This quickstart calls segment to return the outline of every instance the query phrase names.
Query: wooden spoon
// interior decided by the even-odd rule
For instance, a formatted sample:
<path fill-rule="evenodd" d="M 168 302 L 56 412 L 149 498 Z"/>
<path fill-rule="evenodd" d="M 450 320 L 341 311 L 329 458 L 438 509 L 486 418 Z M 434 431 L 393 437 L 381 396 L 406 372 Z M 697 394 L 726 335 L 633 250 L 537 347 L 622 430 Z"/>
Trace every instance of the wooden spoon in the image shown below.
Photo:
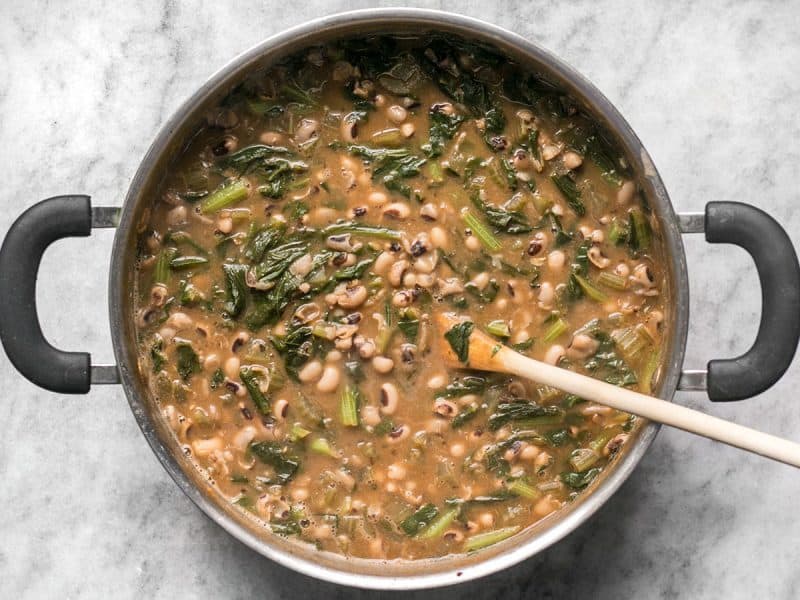
<path fill-rule="evenodd" d="M 675 404 L 526 357 L 474 328 L 468 339 L 468 354 L 466 363 L 461 361 L 447 340 L 442 339 L 445 361 L 448 366 L 514 374 L 592 401 L 737 447 L 800 468 L 800 444 L 758 431 Z M 452 313 L 440 313 L 436 317 L 441 336 L 466 319 Z"/>

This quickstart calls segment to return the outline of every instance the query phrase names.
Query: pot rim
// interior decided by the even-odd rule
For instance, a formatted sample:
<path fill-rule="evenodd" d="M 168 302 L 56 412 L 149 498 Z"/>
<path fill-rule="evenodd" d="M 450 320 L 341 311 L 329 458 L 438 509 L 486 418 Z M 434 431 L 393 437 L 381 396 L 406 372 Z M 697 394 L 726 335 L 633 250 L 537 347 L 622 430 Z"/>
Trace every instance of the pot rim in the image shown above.
<path fill-rule="evenodd" d="M 262 57 L 299 39 L 310 45 L 321 32 L 352 30 L 354 25 L 384 29 L 413 25 L 474 37 L 497 45 L 504 51 L 511 50 L 545 66 L 571 87 L 569 91 L 590 107 L 592 113 L 601 118 L 634 163 L 633 169 L 646 189 L 648 200 L 655 205 L 671 269 L 671 347 L 664 365 L 659 397 L 671 399 L 676 389 L 683 360 L 688 328 L 688 283 L 685 255 L 676 217 L 662 181 L 642 143 L 619 112 L 592 83 L 557 57 L 517 34 L 481 20 L 438 10 L 407 8 L 384 8 L 350 11 L 322 17 L 294 27 L 270 37 L 242 53 L 218 70 L 185 101 L 161 127 L 132 180 L 122 210 L 112 252 L 109 282 L 109 310 L 113 346 L 123 386 L 132 411 L 146 439 L 164 468 L 185 494 L 211 519 L 247 546 L 279 564 L 314 578 L 340 584 L 371 589 L 414 589 L 438 587 L 476 579 L 508 568 L 538 553 L 569 534 L 598 510 L 629 476 L 655 438 L 660 426 L 648 422 L 595 488 L 563 517 L 526 541 L 508 544 L 494 554 L 465 566 L 454 565 L 454 558 L 427 562 L 437 566 L 432 572 L 402 576 L 374 575 L 334 568 L 280 548 L 234 520 L 192 480 L 159 435 L 152 413 L 141 396 L 136 354 L 126 340 L 126 308 L 130 293 L 126 259 L 129 252 L 131 235 L 135 236 L 137 204 L 143 201 L 141 195 L 152 177 L 154 168 L 190 115 L 209 98 L 259 62 Z M 349 566 L 357 568 L 355 560 Z"/>

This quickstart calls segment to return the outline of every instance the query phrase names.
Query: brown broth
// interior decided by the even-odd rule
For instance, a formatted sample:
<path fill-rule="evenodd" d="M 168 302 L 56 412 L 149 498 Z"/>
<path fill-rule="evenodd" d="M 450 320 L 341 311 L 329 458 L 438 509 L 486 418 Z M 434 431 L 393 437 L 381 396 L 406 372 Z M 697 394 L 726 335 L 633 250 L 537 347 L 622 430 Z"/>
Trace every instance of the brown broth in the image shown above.
<path fill-rule="evenodd" d="M 665 310 L 659 234 L 625 164 L 573 102 L 487 51 L 436 38 L 433 43 L 379 39 L 312 49 L 252 78 L 225 100 L 175 162 L 141 240 L 137 324 L 149 384 L 177 438 L 225 496 L 279 534 L 295 536 L 326 550 L 359 557 L 416 559 L 474 550 L 504 538 L 557 511 L 582 491 L 613 458 L 634 425 L 633 417 L 526 381 L 443 366 L 441 333 L 431 320 L 438 311 L 458 312 L 529 356 L 647 392 L 656 377 Z M 319 233 L 339 221 L 388 230 L 394 241 L 356 231 L 348 239 Z M 440 154 L 429 142 L 432 119 L 445 124 Z M 551 176 L 569 178 L 580 197 L 571 203 Z M 464 222 L 466 210 L 490 232 L 484 240 Z M 358 412 L 352 414 L 342 396 L 357 394 Z M 513 77 L 529 92 L 508 92 Z M 362 272 L 349 281 L 347 269 L 363 263 Z M 215 210 L 227 194 L 236 201 Z M 273 236 L 266 252 L 255 246 Z"/>

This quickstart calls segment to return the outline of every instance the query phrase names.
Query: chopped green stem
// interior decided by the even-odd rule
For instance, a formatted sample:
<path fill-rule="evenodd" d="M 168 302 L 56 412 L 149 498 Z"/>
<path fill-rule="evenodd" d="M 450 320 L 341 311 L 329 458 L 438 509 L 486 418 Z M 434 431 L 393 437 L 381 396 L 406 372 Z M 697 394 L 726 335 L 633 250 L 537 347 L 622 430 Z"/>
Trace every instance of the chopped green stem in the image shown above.
<path fill-rule="evenodd" d="M 170 268 L 174 270 L 188 269 L 191 268 L 204 265 L 208 263 L 208 259 L 200 256 L 182 256 L 173 258 L 170 262 Z"/>
<path fill-rule="evenodd" d="M 403 145 L 403 139 L 399 129 L 395 128 L 391 128 L 389 129 L 381 130 L 374 133 L 371 137 L 371 141 L 376 145 L 388 147 L 398 147 Z"/>
<path fill-rule="evenodd" d="M 561 318 L 557 318 L 550 326 L 545 333 L 543 337 L 543 341 L 548 343 L 555 340 L 565 333 L 566 333 L 569 327 L 566 321 Z"/>
<path fill-rule="evenodd" d="M 162 249 L 159 254 L 154 269 L 154 283 L 166 284 L 169 280 L 170 276 L 170 264 L 174 256 L 177 252 L 175 248 L 168 247 Z"/>
<path fill-rule="evenodd" d="M 641 372 L 638 378 L 640 385 L 641 392 L 647 394 L 651 394 L 653 390 L 652 385 L 652 381 L 660 363 L 660 353 L 657 351 L 653 351 L 650 355 Z"/>
<path fill-rule="evenodd" d="M 588 444 L 589 448 L 599 455 L 608 442 L 622 431 L 621 427 L 608 427 L 604 429 L 593 439 Z M 582 470 L 576 468 L 576 470 Z"/>
<path fill-rule="evenodd" d="M 511 334 L 509 326 L 507 322 L 502 320 L 495 320 L 490 322 L 487 326 L 487 332 L 494 336 L 504 338 L 508 338 Z"/>
<path fill-rule="evenodd" d="M 627 285 L 627 279 L 624 277 L 615 273 L 604 271 L 599 274 L 597 281 L 598 283 L 612 289 L 620 291 L 624 290 Z"/>
<path fill-rule="evenodd" d="M 420 539 L 435 539 L 441 537 L 454 521 L 460 512 L 459 508 L 453 508 L 441 514 L 432 521 L 430 523 L 417 537 Z"/>
<path fill-rule="evenodd" d="M 168 234 L 165 238 L 165 242 L 171 242 L 179 245 L 184 244 L 190 247 L 201 255 L 207 255 L 208 251 L 194 240 L 186 231 L 176 231 Z"/>
<path fill-rule="evenodd" d="M 638 209 L 632 209 L 629 213 L 629 222 L 630 226 L 629 241 L 630 247 L 637 251 L 646 250 L 650 247 L 652 234 L 650 224 L 645 215 Z"/>
<path fill-rule="evenodd" d="M 464 546 L 464 550 L 468 552 L 479 550 L 502 541 L 510 537 L 519 531 L 520 526 L 512 526 L 474 535 L 465 541 Z"/>
<path fill-rule="evenodd" d="M 541 492 L 535 487 L 531 485 L 522 479 L 517 479 L 508 484 L 507 488 L 511 493 L 529 500 L 536 500 L 542 496 Z"/>
<path fill-rule="evenodd" d="M 403 233 L 399 231 L 382 227 L 377 227 L 350 222 L 332 224 L 321 230 L 321 234 L 325 237 L 332 235 L 348 233 L 364 237 L 394 241 L 400 241 L 403 237 Z"/>
<path fill-rule="evenodd" d="M 289 430 L 289 437 L 291 441 L 297 441 L 305 438 L 312 432 L 296 422 Z"/>
<path fill-rule="evenodd" d="M 360 392 L 353 386 L 349 385 L 345 387 L 340 400 L 340 420 L 343 425 L 353 427 L 359 426 L 359 410 Z"/>
<path fill-rule="evenodd" d="M 435 161 L 428 162 L 428 175 L 430 179 L 430 185 L 440 185 L 444 182 L 444 178 L 442 169 L 440 163 Z"/>
<path fill-rule="evenodd" d="M 573 274 L 581 289 L 586 296 L 595 301 L 602 303 L 608 301 L 608 296 L 604 293 L 591 282 L 588 279 L 576 274 Z"/>
<path fill-rule="evenodd" d="M 247 198 L 249 191 L 248 183 L 242 179 L 238 179 L 230 183 L 224 184 L 219 187 L 202 201 L 200 205 L 200 211 L 204 214 L 214 213 L 233 204 L 237 203 Z"/>
<path fill-rule="evenodd" d="M 379 327 L 378 333 L 375 340 L 377 349 L 380 354 L 385 353 L 390 343 L 394 333 L 394 329 L 389 326 L 383 325 Z"/>
<path fill-rule="evenodd" d="M 612 338 L 622 354 L 628 360 L 632 360 L 636 358 L 641 351 L 651 343 L 651 339 L 646 329 L 642 324 L 613 331 L 611 335 Z"/>
<path fill-rule="evenodd" d="M 309 445 L 310 450 L 319 454 L 325 455 L 335 459 L 339 457 L 335 450 L 328 439 L 323 437 L 317 437 L 312 440 Z"/>
<path fill-rule="evenodd" d="M 472 232 L 487 249 L 491 251 L 501 250 L 502 246 L 498 239 L 493 235 L 489 229 L 480 222 L 477 217 L 467 210 L 462 216 L 465 223 L 472 231 Z"/>
<path fill-rule="evenodd" d="M 629 234 L 629 230 L 627 226 L 615 218 L 612 221 L 608 233 L 608 241 L 617 246 L 624 244 L 628 240 Z"/>
<path fill-rule="evenodd" d="M 591 448 L 578 448 L 571 453 L 569 461 L 570 465 L 576 470 L 574 471 L 581 473 L 585 471 L 595 464 L 600 458 L 599 454 Z"/>

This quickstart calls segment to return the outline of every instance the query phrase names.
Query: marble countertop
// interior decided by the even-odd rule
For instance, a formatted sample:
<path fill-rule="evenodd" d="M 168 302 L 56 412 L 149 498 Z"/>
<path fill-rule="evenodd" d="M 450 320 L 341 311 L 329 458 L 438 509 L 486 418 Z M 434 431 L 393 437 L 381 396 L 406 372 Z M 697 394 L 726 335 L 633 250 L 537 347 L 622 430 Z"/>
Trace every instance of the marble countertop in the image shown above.
<path fill-rule="evenodd" d="M 204 517 L 168 478 L 142 437 L 119 387 L 101 387 L 82 397 L 59 396 L 37 389 L 16 374 L 4 356 L 0 360 L 0 425 L 0 598 L 268 597 L 368 598 L 371 594 L 317 582 L 277 566 L 246 548 Z M 412 4 L 461 12 L 505 26 L 549 48 L 591 79 L 622 111 L 649 149 L 679 210 L 701 210 L 707 201 L 725 199 L 751 202 L 774 214 L 793 234 L 800 233 L 795 174 L 800 158 L 800 45 L 796 30 L 800 6 L 788 2 L 670 2 L 659 6 L 638 2 L 495 3 L 471 0 Z M 0 236 L 23 209 L 46 196 L 74 192 L 91 194 L 98 205 L 118 205 L 153 135 L 181 101 L 222 64 L 263 38 L 314 16 L 371 4 L 357 0 L 298 2 L 224 2 L 178 3 L 166 0 L 94 3 L 41 1 L 4 3 L 0 8 L 0 163 L 5 167 L 0 202 Z M 677 431 L 664 430 L 629 481 L 587 524 L 540 556 L 484 580 L 430 593 L 408 593 L 405 598 L 718 598 L 797 598 L 800 594 L 797 503 L 800 475 L 795 470 Z M 44 330 L 56 346 L 91 351 L 96 362 L 113 361 L 107 321 L 106 280 L 113 231 L 99 231 L 90 238 L 57 242 L 44 258 L 37 295 Z M 734 356 L 751 345 L 761 303 L 755 271 L 743 250 L 708 246 L 696 235 L 686 240 L 692 295 L 687 367 L 701 367 L 710 358 Z M 678 393 L 677 402 L 800 440 L 800 364 L 795 363 L 785 378 L 760 398 L 729 405 L 713 405 L 701 394 Z"/>

